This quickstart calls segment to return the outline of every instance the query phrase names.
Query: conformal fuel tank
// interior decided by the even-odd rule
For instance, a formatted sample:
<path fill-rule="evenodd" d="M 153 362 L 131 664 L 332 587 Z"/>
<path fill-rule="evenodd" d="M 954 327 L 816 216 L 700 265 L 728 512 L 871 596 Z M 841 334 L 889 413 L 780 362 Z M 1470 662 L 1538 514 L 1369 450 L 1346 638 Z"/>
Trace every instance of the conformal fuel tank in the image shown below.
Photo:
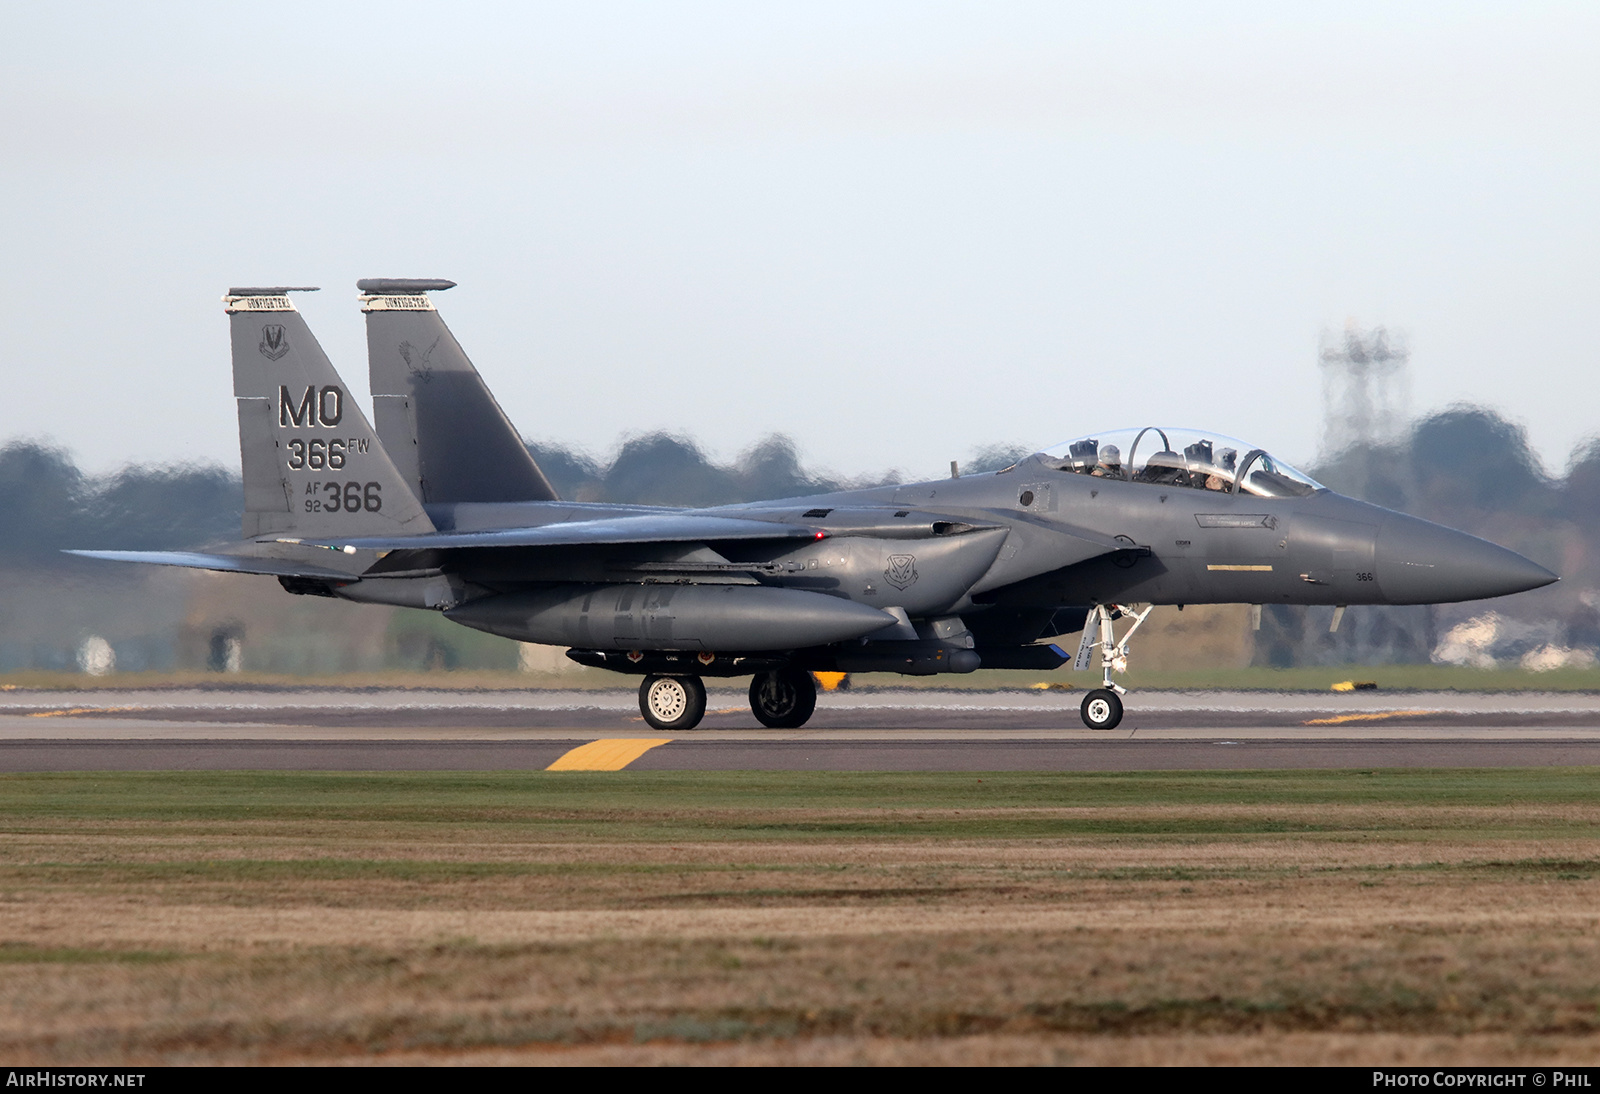
<path fill-rule="evenodd" d="M 466 626 L 521 641 L 595 649 L 662 650 L 763 651 L 816 646 L 860 637 L 897 622 L 894 617 L 875 608 L 819 593 L 751 585 L 572 585 L 487 596 L 446 611 L 447 618 Z"/>

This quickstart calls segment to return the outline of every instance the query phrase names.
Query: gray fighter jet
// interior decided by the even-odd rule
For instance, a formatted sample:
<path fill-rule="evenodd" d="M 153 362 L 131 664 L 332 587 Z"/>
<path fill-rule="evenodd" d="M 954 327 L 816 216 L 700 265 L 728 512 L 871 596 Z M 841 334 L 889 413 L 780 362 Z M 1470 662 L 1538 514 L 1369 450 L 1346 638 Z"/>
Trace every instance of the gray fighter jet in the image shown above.
<path fill-rule="evenodd" d="M 1080 708 L 1091 730 L 1119 724 L 1131 638 L 1156 606 L 1219 603 L 1335 605 L 1334 627 L 1347 605 L 1439 603 L 1502 596 L 1555 582 L 1556 574 L 1485 540 L 1336 494 L 1257 447 L 1205 430 L 1145 427 L 1068 441 L 994 473 L 702 510 L 562 502 L 439 315 L 429 294 L 453 286 L 448 280 L 361 280 L 376 429 L 353 400 L 283 287 L 231 289 L 227 297 L 245 493 L 244 543 L 209 552 L 76 552 L 93 557 L 276 576 L 288 592 L 440 611 L 455 623 L 520 641 L 566 646 L 573 661 L 639 676 L 643 718 L 659 730 L 691 729 L 705 712 L 703 677 L 751 677 L 750 708 L 766 727 L 800 727 L 816 706 L 812 672 L 969 673 L 981 667 L 1050 670 L 1067 663 L 1103 674 Z M 1074 657 L 1052 641 L 1082 631 Z"/>

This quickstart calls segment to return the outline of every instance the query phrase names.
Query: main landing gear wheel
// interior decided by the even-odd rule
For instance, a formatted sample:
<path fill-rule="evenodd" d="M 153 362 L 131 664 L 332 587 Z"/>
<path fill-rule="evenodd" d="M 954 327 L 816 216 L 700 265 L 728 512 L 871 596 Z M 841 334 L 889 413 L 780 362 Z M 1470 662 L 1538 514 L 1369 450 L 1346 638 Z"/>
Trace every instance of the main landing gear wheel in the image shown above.
<path fill-rule="evenodd" d="M 1112 730 L 1119 724 L 1123 713 L 1123 706 L 1119 696 L 1115 692 L 1108 689 L 1096 689 L 1086 696 L 1081 706 L 1081 716 L 1087 727 L 1092 730 Z"/>
<path fill-rule="evenodd" d="M 797 728 L 806 723 L 815 709 L 817 694 L 815 681 L 809 672 L 793 669 L 778 669 L 755 675 L 752 680 L 749 693 L 750 706 L 757 720 L 768 728 Z"/>
<path fill-rule="evenodd" d="M 692 729 L 701 721 L 706 707 L 706 692 L 703 684 L 698 676 L 675 676 L 649 675 L 642 681 L 639 692 L 640 710 L 646 722 L 657 730 L 670 731 Z"/>

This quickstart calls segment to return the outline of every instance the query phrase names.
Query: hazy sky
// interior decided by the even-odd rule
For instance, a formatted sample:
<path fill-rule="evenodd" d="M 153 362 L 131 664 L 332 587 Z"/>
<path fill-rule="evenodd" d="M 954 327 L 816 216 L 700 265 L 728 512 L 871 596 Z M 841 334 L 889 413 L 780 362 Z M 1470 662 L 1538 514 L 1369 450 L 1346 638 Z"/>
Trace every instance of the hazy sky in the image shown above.
<path fill-rule="evenodd" d="M 628 432 L 684 431 L 726 458 L 774 430 L 794 436 L 810 464 L 849 474 L 895 469 L 932 477 L 988 442 L 1045 445 L 1095 430 L 1149 422 L 1208 425 L 1304 463 L 1315 455 L 1322 415 L 1317 333 L 1350 320 L 1403 328 L 1412 344 L 1413 409 L 1486 402 L 1523 423 L 1553 471 L 1600 423 L 1596 308 L 1600 287 L 1600 5 L 1527 3 L 879 4 L 543 4 L 5 5 L 6 60 L 0 67 L 0 438 L 52 436 L 97 471 L 135 460 L 238 460 L 221 292 L 233 284 L 322 284 L 300 306 L 353 389 L 365 391 L 365 343 L 353 282 L 363 276 L 451 277 L 461 285 L 436 301 L 523 433 L 604 453 Z"/>

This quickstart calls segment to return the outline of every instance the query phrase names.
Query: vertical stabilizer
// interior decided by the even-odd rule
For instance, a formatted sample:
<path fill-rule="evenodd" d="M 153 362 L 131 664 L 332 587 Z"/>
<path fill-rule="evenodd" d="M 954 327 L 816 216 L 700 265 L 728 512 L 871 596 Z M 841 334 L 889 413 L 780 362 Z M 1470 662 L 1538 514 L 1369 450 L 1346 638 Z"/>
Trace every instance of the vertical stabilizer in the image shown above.
<path fill-rule="evenodd" d="M 517 432 L 438 313 L 427 293 L 454 287 L 451 281 L 412 279 L 367 279 L 357 282 L 367 323 L 370 379 L 378 434 L 425 503 L 548 501 L 558 497 Z"/>
<path fill-rule="evenodd" d="M 293 288 L 231 288 L 224 300 L 230 319 L 234 387 L 238 408 L 245 499 L 244 536 L 305 538 L 418 533 L 435 530 L 413 491 L 388 457 L 374 431 L 287 295 Z"/>

